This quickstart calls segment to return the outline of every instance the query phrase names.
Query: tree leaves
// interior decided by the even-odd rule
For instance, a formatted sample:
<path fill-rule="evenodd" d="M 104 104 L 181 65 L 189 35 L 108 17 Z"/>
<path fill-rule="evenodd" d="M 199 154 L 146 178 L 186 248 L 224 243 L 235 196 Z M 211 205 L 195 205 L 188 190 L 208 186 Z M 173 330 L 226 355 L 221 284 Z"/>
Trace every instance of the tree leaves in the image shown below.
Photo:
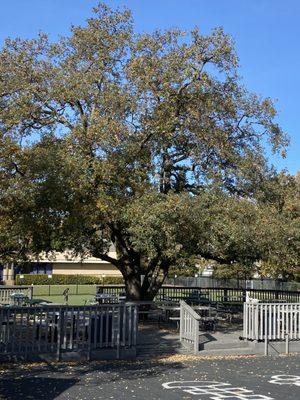
<path fill-rule="evenodd" d="M 280 199 L 275 174 L 268 166 L 264 154 L 263 143 L 269 140 L 275 152 L 284 149 L 287 138 L 275 121 L 276 111 L 271 99 L 262 99 L 246 90 L 238 76 L 238 61 L 232 39 L 219 28 L 212 31 L 210 35 L 201 35 L 198 28 L 189 33 L 175 29 L 135 35 L 129 10 L 115 11 L 104 5 L 99 5 L 85 26 L 72 27 L 70 35 L 52 43 L 44 33 L 34 40 L 7 40 L 0 53 L 0 212 L 3 228 L 3 258 L 7 247 L 12 258 L 21 257 L 18 247 L 22 247 L 22 254 L 71 248 L 77 253 L 95 255 L 115 263 L 126 279 L 135 274 L 135 282 L 146 271 L 145 290 L 150 290 L 152 277 L 167 273 L 169 267 L 179 258 L 200 255 L 223 263 L 232 261 L 250 263 L 271 253 L 270 238 L 277 236 L 274 198 Z M 107 253 L 111 241 L 115 244 L 118 260 L 109 260 Z M 289 218 L 294 212 L 291 204 L 280 218 Z M 17 241 L 8 235 L 16 230 Z"/>

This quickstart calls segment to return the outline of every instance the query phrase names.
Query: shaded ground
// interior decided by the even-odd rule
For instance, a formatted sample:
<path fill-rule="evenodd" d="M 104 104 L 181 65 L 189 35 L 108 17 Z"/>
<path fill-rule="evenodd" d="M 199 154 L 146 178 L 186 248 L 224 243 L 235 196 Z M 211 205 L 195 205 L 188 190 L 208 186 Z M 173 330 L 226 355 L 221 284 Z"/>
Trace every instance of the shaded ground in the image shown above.
<path fill-rule="evenodd" d="M 152 357 L 163 356 L 170 356 L 176 354 L 187 354 L 193 352 L 192 348 L 188 349 L 181 345 L 179 338 L 179 331 L 174 322 L 168 324 L 163 322 L 159 324 L 153 321 L 148 321 L 145 323 L 140 323 L 138 330 L 138 338 L 137 355 L 139 359 L 148 359 Z M 216 331 L 204 333 L 199 337 L 201 351 L 205 346 L 211 349 L 218 348 L 224 348 L 239 347 L 248 344 L 239 340 L 243 333 L 242 330 L 242 324 L 238 321 L 229 322 L 227 321 L 223 321 L 217 325 Z"/>
<path fill-rule="evenodd" d="M 172 381 L 214 381 L 227 383 L 234 387 L 244 388 L 254 392 L 256 396 L 248 397 L 254 400 L 263 398 L 262 395 L 275 400 L 300 400 L 300 386 L 296 386 L 295 381 L 280 385 L 269 382 L 274 375 L 290 374 L 300 376 L 300 356 L 278 357 L 246 357 L 234 358 L 230 357 L 198 359 L 181 355 L 177 355 L 170 358 L 153 360 L 149 362 L 142 361 L 130 362 L 95 362 L 84 365 L 56 364 L 46 365 L 48 364 L 19 365 L 7 370 L 0 370 L 0 398 L 8 400 L 22 399 L 27 400 L 50 400 L 57 399 L 61 400 L 70 399 L 76 400 L 91 399 L 112 399 L 125 400 L 132 399 L 149 400 L 210 399 L 214 395 L 189 394 L 179 387 L 172 389 L 164 389 L 163 384 Z M 241 397 L 230 396 L 229 400 L 235 400 Z M 175 384 L 179 386 L 183 384 Z"/>

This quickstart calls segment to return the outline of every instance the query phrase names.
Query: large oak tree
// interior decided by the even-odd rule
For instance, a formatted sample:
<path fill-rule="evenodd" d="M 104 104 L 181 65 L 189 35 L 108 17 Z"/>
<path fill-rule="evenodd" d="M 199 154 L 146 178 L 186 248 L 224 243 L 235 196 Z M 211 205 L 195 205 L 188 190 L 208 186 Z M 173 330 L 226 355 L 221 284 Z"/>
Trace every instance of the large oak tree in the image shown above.
<path fill-rule="evenodd" d="M 267 205 L 262 210 L 255 198 L 266 179 L 275 174 L 268 168 L 264 155 L 263 143 L 268 143 L 274 151 L 283 151 L 287 139 L 275 121 L 276 111 L 270 99 L 262 99 L 246 90 L 238 75 L 238 61 L 231 38 L 219 28 L 204 36 L 196 29 L 189 33 L 178 30 L 158 31 L 148 34 L 134 34 L 130 11 L 114 11 L 104 5 L 99 5 L 85 26 L 72 26 L 70 35 L 52 43 L 44 33 L 31 40 L 7 39 L 0 53 L 0 168 L 1 258 L 18 260 L 33 252 L 72 249 L 83 256 L 91 254 L 115 265 L 124 276 L 128 298 L 135 299 L 153 298 L 169 269 L 179 259 L 193 254 L 225 263 L 236 262 L 255 262 L 270 244 L 269 220 L 273 217 L 273 209 Z M 108 252 L 111 242 L 116 246 L 117 259 L 110 258 Z"/>

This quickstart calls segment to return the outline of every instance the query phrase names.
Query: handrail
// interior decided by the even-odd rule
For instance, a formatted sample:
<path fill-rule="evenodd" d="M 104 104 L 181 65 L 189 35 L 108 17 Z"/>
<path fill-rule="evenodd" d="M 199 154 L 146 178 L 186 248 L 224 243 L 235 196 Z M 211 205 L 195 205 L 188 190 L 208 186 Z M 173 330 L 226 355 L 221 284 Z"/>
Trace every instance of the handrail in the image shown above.
<path fill-rule="evenodd" d="M 180 301 L 180 306 L 181 306 L 186 309 L 186 310 L 194 319 L 198 320 L 202 319 L 200 317 L 191 306 L 190 306 L 183 300 Z"/>
<path fill-rule="evenodd" d="M 180 341 L 184 344 L 192 345 L 195 354 L 197 354 L 199 350 L 199 323 L 200 317 L 183 299 L 180 303 Z"/>

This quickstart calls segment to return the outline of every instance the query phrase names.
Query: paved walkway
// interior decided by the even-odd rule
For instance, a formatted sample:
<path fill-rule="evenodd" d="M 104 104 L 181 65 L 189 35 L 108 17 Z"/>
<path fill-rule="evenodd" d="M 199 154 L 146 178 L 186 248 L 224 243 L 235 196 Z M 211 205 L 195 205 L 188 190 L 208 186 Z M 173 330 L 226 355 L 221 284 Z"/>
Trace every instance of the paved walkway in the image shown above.
<path fill-rule="evenodd" d="M 131 400 L 215 400 L 221 399 L 236 400 L 300 400 L 300 357 L 293 356 L 287 357 L 253 357 L 213 359 L 199 359 L 191 361 L 186 361 L 183 356 L 174 356 L 172 362 L 154 360 L 149 362 L 99 362 L 77 365 L 60 364 L 46 365 L 20 365 L 8 370 L 0 372 L 0 399 L 11 400 Z"/>
<path fill-rule="evenodd" d="M 186 349 L 182 347 L 179 338 L 179 333 L 173 330 L 167 329 L 159 329 L 157 325 L 146 324 L 144 325 L 141 324 L 139 327 L 138 336 L 138 342 L 137 353 L 138 359 L 144 359 L 146 360 L 155 357 L 163 357 L 170 356 L 176 354 L 183 354 L 187 353 Z"/>
<path fill-rule="evenodd" d="M 176 354 L 184 354 L 193 353 L 192 349 L 188 349 L 182 346 L 179 340 L 179 332 L 174 328 L 166 327 L 163 329 L 159 329 L 157 324 L 147 324 L 143 325 L 142 323 L 139 327 L 137 353 L 138 359 L 149 359 L 155 357 L 164 357 Z M 200 351 L 199 355 L 219 355 L 234 354 L 238 355 L 245 354 L 251 354 L 252 349 L 249 347 L 248 343 L 239 339 L 241 338 L 243 333 L 239 324 L 232 325 L 224 324 L 220 326 L 216 332 L 208 332 L 201 334 L 199 339 L 200 343 L 199 351 Z"/>

